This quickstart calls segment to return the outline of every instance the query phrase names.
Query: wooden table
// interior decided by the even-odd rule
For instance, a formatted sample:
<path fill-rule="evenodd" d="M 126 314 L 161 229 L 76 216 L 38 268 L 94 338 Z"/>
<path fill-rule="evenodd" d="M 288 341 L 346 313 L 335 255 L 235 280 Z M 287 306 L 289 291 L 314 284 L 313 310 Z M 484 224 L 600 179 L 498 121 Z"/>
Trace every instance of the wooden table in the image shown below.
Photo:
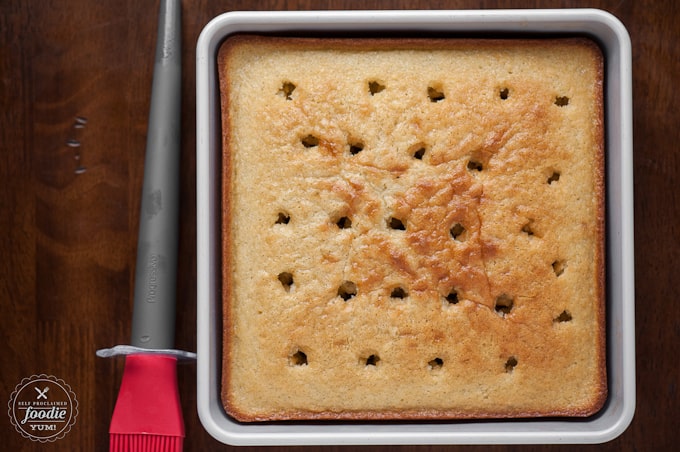
<path fill-rule="evenodd" d="M 79 414 L 73 430 L 56 443 L 40 444 L 21 437 L 11 425 L 4 409 L 0 423 L 3 450 L 107 450 L 109 421 L 120 383 L 123 361 L 95 358 L 95 350 L 129 341 L 137 228 L 158 2 L 67 0 L 56 2 L 41 0 L 6 0 L 0 3 L 0 250 L 0 312 L 2 337 L 0 405 L 5 406 L 15 385 L 27 376 L 43 373 L 58 376 L 72 386 L 79 403 Z M 612 12 L 626 24 L 633 42 L 634 122 L 637 408 L 634 420 L 626 432 L 611 443 L 582 449 L 669 451 L 678 433 L 680 367 L 675 348 L 680 341 L 678 292 L 680 247 L 680 202 L 678 183 L 680 168 L 680 8 L 673 1 L 526 1 L 362 0 L 221 1 L 187 0 L 183 1 L 183 106 L 180 252 L 178 294 L 177 348 L 196 350 L 195 157 L 195 43 L 202 28 L 212 17 L 231 9 L 439 9 L 595 6 Z M 195 364 L 179 366 L 180 389 L 187 433 L 186 450 L 227 450 L 204 431 L 196 415 Z M 571 446 L 498 446 L 492 450 L 573 450 Z M 410 446 L 400 450 L 459 450 L 455 447 Z M 70 140 L 80 141 L 80 147 L 69 146 Z"/>

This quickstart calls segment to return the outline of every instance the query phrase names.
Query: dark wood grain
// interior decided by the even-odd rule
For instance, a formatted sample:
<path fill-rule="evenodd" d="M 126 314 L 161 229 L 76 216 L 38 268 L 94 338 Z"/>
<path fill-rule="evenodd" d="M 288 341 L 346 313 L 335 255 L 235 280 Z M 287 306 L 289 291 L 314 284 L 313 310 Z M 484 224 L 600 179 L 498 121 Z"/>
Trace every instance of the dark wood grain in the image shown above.
<path fill-rule="evenodd" d="M 120 383 L 123 361 L 95 358 L 95 350 L 129 341 L 137 228 L 158 2 L 67 0 L 7 0 L 0 2 L 0 312 L 2 336 L 0 406 L 5 406 L 15 385 L 23 378 L 40 372 L 60 377 L 71 385 L 80 403 L 76 426 L 64 439 L 46 445 L 22 438 L 13 428 L 6 414 L 0 414 L 2 450 L 108 450 L 108 426 Z M 634 124 L 637 406 L 636 416 L 627 431 L 610 443 L 580 449 L 653 451 L 674 449 L 680 412 L 680 369 L 675 349 L 680 340 L 680 317 L 677 313 L 680 247 L 680 197 L 676 179 L 680 169 L 680 9 L 674 1 L 495 1 L 395 0 L 389 1 L 235 0 L 229 1 L 189 0 L 183 1 L 183 115 L 180 247 L 178 290 L 177 348 L 196 349 L 195 164 L 195 43 L 203 26 L 213 17 L 228 10 L 329 9 L 456 9 L 471 8 L 598 7 L 616 14 L 628 28 L 633 42 Z M 230 450 L 207 435 L 196 415 L 195 364 L 184 364 L 178 370 L 187 435 L 185 451 Z M 574 446 L 496 446 L 494 451 L 572 451 Z M 408 446 L 371 448 L 376 450 L 451 451 L 460 447 Z M 80 147 L 69 146 L 69 140 L 78 140 Z M 298 451 L 304 448 L 292 447 L 279 450 Z"/>

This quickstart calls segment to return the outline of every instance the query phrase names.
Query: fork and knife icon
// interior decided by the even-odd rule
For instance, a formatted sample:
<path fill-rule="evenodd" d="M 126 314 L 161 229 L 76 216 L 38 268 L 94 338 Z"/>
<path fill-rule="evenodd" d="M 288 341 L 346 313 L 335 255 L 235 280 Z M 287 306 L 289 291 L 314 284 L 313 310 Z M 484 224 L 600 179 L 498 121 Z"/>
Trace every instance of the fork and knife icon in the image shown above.
<path fill-rule="evenodd" d="M 38 392 L 37 400 L 41 400 L 39 399 L 44 398 L 46 401 L 47 399 L 47 395 L 45 394 L 49 391 L 49 387 L 46 387 L 42 390 L 40 390 L 37 386 L 33 388 Z"/>

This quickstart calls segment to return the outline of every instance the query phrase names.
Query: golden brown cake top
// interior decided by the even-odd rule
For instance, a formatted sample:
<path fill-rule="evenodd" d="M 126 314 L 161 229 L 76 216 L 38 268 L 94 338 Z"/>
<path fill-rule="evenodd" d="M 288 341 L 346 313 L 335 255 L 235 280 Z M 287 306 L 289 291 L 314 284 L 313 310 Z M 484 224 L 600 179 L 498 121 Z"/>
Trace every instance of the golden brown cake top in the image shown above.
<path fill-rule="evenodd" d="M 228 413 L 240 420 L 308 419 L 457 418 L 587 415 L 599 410 L 606 396 L 604 321 L 602 58 L 597 46 L 586 39 L 514 40 L 444 39 L 317 39 L 241 36 L 228 38 L 219 55 L 224 143 L 223 163 L 224 327 L 223 399 Z"/>

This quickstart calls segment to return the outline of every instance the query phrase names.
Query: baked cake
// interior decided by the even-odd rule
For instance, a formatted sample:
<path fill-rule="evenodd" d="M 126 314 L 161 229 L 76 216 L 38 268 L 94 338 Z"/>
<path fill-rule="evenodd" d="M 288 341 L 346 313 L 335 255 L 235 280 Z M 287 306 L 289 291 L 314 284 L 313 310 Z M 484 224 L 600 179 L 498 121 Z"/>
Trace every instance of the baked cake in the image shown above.
<path fill-rule="evenodd" d="M 463 39 L 349 39 L 272 37 L 240 35 L 227 38 L 218 55 L 223 138 L 222 219 L 224 328 L 222 394 L 225 410 L 239 421 L 506 418 L 549 416 L 587 416 L 599 411 L 606 398 L 604 264 L 603 58 L 598 47 L 586 38 L 503 40 Z"/>

